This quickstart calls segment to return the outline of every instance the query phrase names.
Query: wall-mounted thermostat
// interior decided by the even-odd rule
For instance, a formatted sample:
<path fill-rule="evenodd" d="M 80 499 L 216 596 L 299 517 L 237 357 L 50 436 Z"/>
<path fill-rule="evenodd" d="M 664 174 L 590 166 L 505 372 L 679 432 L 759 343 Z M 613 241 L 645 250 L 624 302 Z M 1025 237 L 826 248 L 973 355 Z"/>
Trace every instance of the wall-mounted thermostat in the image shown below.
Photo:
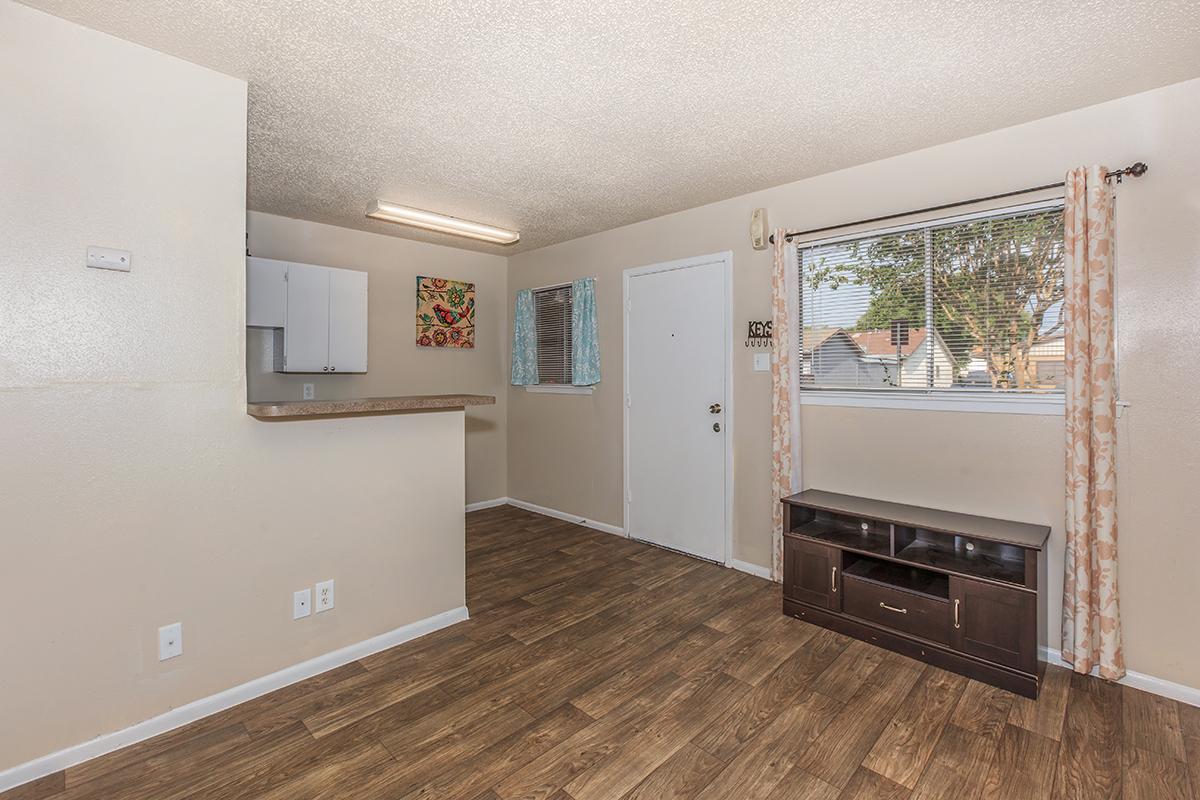
<path fill-rule="evenodd" d="M 752 212 L 751 229 L 751 240 L 753 249 L 758 250 L 762 250 L 766 248 L 768 243 L 766 212 L 766 208 L 757 208 Z"/>
<path fill-rule="evenodd" d="M 86 253 L 86 266 L 92 268 L 127 272 L 131 270 L 131 252 L 94 246 L 88 246 Z"/>

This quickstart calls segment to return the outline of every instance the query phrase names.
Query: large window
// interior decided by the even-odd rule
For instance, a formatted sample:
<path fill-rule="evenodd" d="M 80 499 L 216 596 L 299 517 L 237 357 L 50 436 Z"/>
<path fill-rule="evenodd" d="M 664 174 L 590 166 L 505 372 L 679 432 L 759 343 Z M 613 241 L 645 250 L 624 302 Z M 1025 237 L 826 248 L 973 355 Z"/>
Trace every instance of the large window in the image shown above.
<path fill-rule="evenodd" d="M 874 390 L 881 392 L 971 396 L 976 394 L 1061 395 L 1064 384 L 1064 296 L 1063 217 L 1061 206 L 1044 204 L 932 222 L 799 245 L 801 329 L 801 388 L 806 389 Z"/>
<path fill-rule="evenodd" d="M 572 288 L 571 283 L 534 290 L 536 328 L 539 385 L 572 385 Z"/>

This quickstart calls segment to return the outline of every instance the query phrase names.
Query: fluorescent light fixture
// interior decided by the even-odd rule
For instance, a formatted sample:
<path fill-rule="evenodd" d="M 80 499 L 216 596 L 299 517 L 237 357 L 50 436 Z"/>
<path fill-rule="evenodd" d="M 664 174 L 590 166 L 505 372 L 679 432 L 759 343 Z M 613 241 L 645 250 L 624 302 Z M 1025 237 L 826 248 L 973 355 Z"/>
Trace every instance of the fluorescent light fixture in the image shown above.
<path fill-rule="evenodd" d="M 376 199 L 369 208 L 366 216 L 376 219 L 456 235 L 468 237 L 499 244 L 513 244 L 519 240 L 519 232 L 508 230 L 432 212 L 412 208 Z"/>

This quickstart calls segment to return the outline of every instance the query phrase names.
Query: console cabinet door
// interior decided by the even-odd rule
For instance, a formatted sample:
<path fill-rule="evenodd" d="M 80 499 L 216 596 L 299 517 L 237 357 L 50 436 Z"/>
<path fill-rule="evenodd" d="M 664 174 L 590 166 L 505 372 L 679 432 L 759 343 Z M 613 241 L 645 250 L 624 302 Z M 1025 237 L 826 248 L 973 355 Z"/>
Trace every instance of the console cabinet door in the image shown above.
<path fill-rule="evenodd" d="M 788 598 L 833 610 L 839 610 L 841 606 L 841 596 L 840 551 L 834 548 L 803 540 L 785 536 L 784 591 Z"/>
<path fill-rule="evenodd" d="M 1036 595 L 1028 592 L 962 578 L 950 577 L 950 590 L 953 618 L 952 645 L 964 653 L 1030 673 L 1035 673 L 1037 665 L 1037 638 Z"/>

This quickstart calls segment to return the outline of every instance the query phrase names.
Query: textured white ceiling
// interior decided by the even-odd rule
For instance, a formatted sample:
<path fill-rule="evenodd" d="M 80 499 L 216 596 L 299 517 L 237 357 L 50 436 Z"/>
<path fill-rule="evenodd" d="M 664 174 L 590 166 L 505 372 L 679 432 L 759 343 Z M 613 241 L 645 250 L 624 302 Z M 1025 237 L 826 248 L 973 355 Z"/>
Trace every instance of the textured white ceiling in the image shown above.
<path fill-rule="evenodd" d="M 1037 118 L 1200 75 L 1200 3 L 1190 0 L 892 0 L 766 0 L 757 4 L 736 0 L 504 0 L 384 2 L 352 0 L 26 0 L 31 6 L 249 80 L 249 205 L 254 210 L 491 252 L 514 253 L 798 179 Z M 522 231 L 520 244 L 506 248 L 371 221 L 363 213 L 375 197 Z"/>

